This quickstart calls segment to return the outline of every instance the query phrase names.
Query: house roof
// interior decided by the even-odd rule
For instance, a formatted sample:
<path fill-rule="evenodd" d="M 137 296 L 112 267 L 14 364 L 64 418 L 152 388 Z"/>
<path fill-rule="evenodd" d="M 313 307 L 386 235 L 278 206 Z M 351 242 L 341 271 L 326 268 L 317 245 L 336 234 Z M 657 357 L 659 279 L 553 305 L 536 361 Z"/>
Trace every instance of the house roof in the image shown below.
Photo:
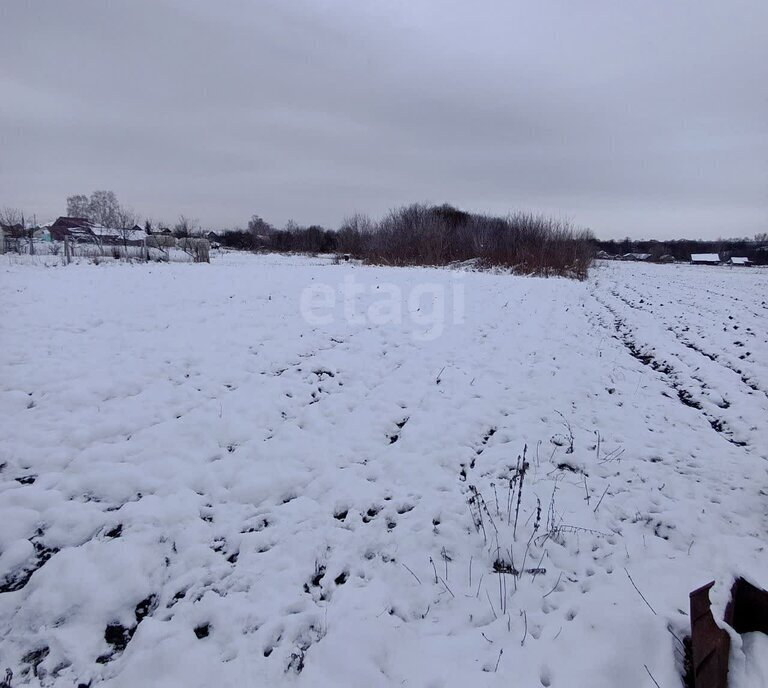
<path fill-rule="evenodd" d="M 746 257 L 731 257 L 729 261 L 733 264 L 744 265 L 749 263 L 750 262 L 748 258 Z"/>
<path fill-rule="evenodd" d="M 91 229 L 94 235 L 100 238 L 112 238 L 130 241 L 140 241 L 146 238 L 147 236 L 146 232 L 142 229 L 121 229 L 104 227 L 100 225 L 94 225 Z"/>
<path fill-rule="evenodd" d="M 74 238 L 88 238 L 92 241 L 102 241 L 107 240 L 110 244 L 122 241 L 140 242 L 148 237 L 144 229 L 127 229 L 123 230 L 95 224 L 84 218 L 60 217 L 50 226 L 51 235 L 57 240 L 62 240 L 66 234 Z"/>
<path fill-rule="evenodd" d="M 50 225 L 56 228 L 90 227 L 93 223 L 87 218 L 74 217 L 60 216 Z"/>
<path fill-rule="evenodd" d="M 72 228 L 49 229 L 53 238 L 58 241 L 62 240 L 66 235 L 76 240 L 86 240 L 92 242 L 94 241 L 94 236 L 90 229 L 86 227 L 70 227 Z"/>
<path fill-rule="evenodd" d="M 691 261 L 694 262 L 719 263 L 720 259 L 719 255 L 715 253 L 703 253 L 699 254 L 691 254 Z"/>

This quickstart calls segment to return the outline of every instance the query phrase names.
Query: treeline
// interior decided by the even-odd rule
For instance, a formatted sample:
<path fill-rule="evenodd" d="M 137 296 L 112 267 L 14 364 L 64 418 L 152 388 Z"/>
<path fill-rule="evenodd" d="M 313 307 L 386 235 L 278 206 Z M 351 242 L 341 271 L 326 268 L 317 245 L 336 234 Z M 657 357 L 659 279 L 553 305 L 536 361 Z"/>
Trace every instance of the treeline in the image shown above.
<path fill-rule="evenodd" d="M 175 224 L 146 218 L 142 227 L 155 243 L 160 243 L 158 236 L 171 235 L 177 238 L 198 237 L 207 239 L 213 247 L 222 246 L 240 250 L 313 253 L 318 254 L 346 254 L 370 264 L 402 266 L 443 266 L 470 261 L 479 268 L 502 267 L 521 273 L 548 276 L 563 276 L 584 279 L 597 249 L 591 233 L 574 227 L 567 222 L 532 214 L 518 213 L 502 217 L 466 212 L 449 205 L 414 204 L 393 210 L 380 220 L 357 214 L 346 219 L 338 230 L 315 225 L 302 227 L 290 221 L 283 230 L 275 228 L 258 216 L 253 216 L 244 230 L 204 231 L 197 220 L 181 215 Z M 95 191 L 90 196 L 79 194 L 67 198 L 67 216 L 118 230 L 132 231 L 139 221 L 137 214 L 123 206 L 113 191 Z M 21 232 L 31 240 L 38 228 L 27 223 L 21 211 L 9 210 L 0 216 L 9 232 Z"/>
<path fill-rule="evenodd" d="M 714 241 L 694 240 L 672 240 L 668 241 L 646 240 L 632 240 L 628 238 L 622 240 L 594 241 L 595 251 L 604 251 L 612 255 L 623 255 L 627 253 L 649 253 L 652 260 L 659 260 L 662 256 L 671 255 L 677 260 L 688 261 L 693 253 L 718 253 L 724 260 L 733 256 L 747 257 L 755 264 L 768 264 L 768 234 L 758 234 L 754 238 L 720 239 Z"/>
<path fill-rule="evenodd" d="M 240 250 L 267 250 L 279 252 L 324 253 L 336 253 L 341 251 L 338 232 L 315 225 L 305 228 L 296 226 L 281 230 L 269 227 L 266 231 L 259 232 L 238 229 L 225 231 L 219 235 L 218 242 L 223 246 Z"/>
<path fill-rule="evenodd" d="M 372 264 L 404 266 L 442 266 L 473 260 L 478 267 L 502 267 L 529 274 L 586 278 L 594 253 L 591 233 L 573 227 L 568 223 L 536 215 L 521 213 L 500 217 L 465 212 L 448 205 L 440 206 L 416 204 L 394 210 L 377 222 L 365 215 L 355 215 L 345 220 L 338 232 L 317 226 L 303 227 L 289 225 L 285 230 L 275 230 L 259 218 L 253 218 L 247 230 L 225 231 L 219 238 L 221 244 L 236 249 L 321 253 L 344 253 Z"/>

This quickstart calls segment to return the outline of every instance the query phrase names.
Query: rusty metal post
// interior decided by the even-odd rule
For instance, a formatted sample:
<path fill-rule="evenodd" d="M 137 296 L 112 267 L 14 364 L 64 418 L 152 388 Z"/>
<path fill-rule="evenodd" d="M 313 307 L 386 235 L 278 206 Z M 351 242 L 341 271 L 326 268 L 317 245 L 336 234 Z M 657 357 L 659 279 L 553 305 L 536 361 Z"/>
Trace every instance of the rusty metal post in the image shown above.
<path fill-rule="evenodd" d="M 712 582 L 690 593 L 690 611 L 692 656 L 694 684 L 696 688 L 727 688 L 727 680 L 730 640 L 728 633 L 717 625 L 712 614 L 709 591 L 715 583 Z"/>
<path fill-rule="evenodd" d="M 725 622 L 740 634 L 757 631 L 768 634 L 768 592 L 754 586 L 743 578 L 739 577 L 735 581 L 731 590 L 731 598 L 725 610 Z"/>

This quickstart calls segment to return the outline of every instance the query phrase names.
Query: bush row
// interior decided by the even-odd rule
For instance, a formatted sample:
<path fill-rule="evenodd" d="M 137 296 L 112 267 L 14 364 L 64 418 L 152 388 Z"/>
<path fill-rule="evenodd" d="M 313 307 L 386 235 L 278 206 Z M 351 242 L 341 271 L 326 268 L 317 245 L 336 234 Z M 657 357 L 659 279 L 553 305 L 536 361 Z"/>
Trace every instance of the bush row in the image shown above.
<path fill-rule="evenodd" d="M 241 231 L 224 233 L 222 240 L 225 245 L 240 249 L 308 252 L 315 253 L 345 253 L 369 263 L 402 266 L 443 266 L 466 261 L 475 261 L 478 266 L 508 268 L 516 272 L 546 276 L 564 276 L 582 279 L 586 277 L 594 252 L 589 232 L 575 229 L 568 223 L 522 212 L 502 218 L 465 212 L 448 205 L 439 206 L 415 204 L 390 211 L 380 222 L 358 214 L 347 219 L 338 231 L 327 230 L 317 226 L 257 233 Z"/>

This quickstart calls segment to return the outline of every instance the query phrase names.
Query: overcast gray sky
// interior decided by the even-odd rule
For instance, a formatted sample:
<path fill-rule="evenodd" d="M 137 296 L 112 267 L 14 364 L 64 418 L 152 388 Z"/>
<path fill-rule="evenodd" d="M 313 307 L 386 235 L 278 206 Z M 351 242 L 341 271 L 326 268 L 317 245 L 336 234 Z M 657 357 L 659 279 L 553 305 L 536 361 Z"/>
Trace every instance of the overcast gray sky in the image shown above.
<path fill-rule="evenodd" d="M 591 227 L 599 237 L 744 236 L 768 230 L 768 2 L 764 0 L 428 0 L 294 0 L 213 2 L 200 0 L 44 1 L 1 0 L 0 7 L 0 206 L 20 207 L 44 220 L 65 212 L 65 196 L 107 188 L 143 216 L 172 221 L 181 213 L 197 218 L 207 227 L 243 226 L 254 212 L 278 226 L 289 220 L 335 226 L 353 210 L 379 215 L 390 207 L 416 201 L 450 202 L 466 209 L 502 213 L 516 209 L 539 211 Z"/>

